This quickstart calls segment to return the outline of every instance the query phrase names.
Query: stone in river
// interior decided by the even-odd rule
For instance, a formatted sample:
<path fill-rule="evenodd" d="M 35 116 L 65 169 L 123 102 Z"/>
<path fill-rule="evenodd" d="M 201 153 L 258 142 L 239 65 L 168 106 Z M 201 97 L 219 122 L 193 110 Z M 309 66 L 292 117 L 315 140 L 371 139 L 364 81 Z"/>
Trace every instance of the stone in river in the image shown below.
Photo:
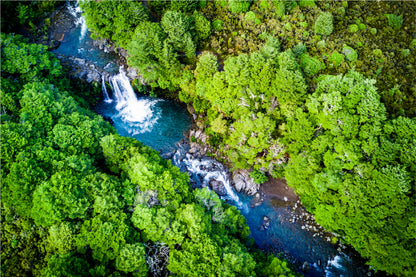
<path fill-rule="evenodd" d="M 216 179 L 211 179 L 209 182 L 209 184 L 210 188 L 216 192 L 219 196 L 223 196 L 227 195 L 227 192 L 224 185 L 222 181 L 214 180 Z"/>

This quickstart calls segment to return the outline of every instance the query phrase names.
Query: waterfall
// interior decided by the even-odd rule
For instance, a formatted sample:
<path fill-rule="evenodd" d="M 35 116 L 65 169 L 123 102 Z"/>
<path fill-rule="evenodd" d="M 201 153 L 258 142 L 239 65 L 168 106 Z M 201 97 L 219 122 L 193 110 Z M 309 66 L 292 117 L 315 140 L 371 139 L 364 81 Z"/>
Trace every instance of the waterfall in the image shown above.
<path fill-rule="evenodd" d="M 109 78 L 112 91 L 112 100 L 108 95 L 103 78 L 102 86 L 103 88 L 104 101 L 109 104 L 114 101 L 116 113 L 114 117 L 121 119 L 121 121 L 128 125 L 129 133 L 131 135 L 135 135 L 151 131 L 153 126 L 158 120 L 160 116 L 160 111 L 155 111 L 152 109 L 154 105 L 163 100 L 151 98 L 138 98 L 135 93 L 125 72 L 121 66 L 118 74 Z"/>
<path fill-rule="evenodd" d="M 82 16 L 82 12 L 79 6 L 79 0 L 78 0 L 75 6 L 72 6 L 70 2 L 68 4 L 68 9 L 69 13 L 75 18 L 74 24 L 78 27 L 80 26 L 80 33 L 79 40 L 80 42 L 84 40 L 86 36 L 88 30 L 86 24 L 85 18 Z"/>
<path fill-rule="evenodd" d="M 104 99 L 105 102 L 107 103 L 111 103 L 113 100 L 109 97 L 106 86 L 104 79 L 104 75 L 102 75 L 102 88 Z"/>

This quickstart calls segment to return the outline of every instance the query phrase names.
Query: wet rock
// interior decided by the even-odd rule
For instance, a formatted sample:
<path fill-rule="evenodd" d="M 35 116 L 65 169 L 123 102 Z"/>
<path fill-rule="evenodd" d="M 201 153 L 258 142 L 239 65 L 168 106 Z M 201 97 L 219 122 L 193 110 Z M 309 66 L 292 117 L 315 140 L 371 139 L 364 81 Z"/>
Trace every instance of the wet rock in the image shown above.
<path fill-rule="evenodd" d="M 99 82 L 101 79 L 101 75 L 96 71 L 91 71 L 93 72 L 89 72 L 86 77 L 86 81 L 89 83 L 94 82 L 92 81 L 96 82 Z"/>
<path fill-rule="evenodd" d="M 227 192 L 224 185 L 222 181 L 214 180 L 216 179 L 211 179 L 209 182 L 209 184 L 210 188 L 216 192 L 219 196 L 223 196 L 227 195 Z"/>
<path fill-rule="evenodd" d="M 263 221 L 261 227 L 260 225 L 260 230 L 268 230 L 270 228 L 271 220 L 269 217 L 265 216 L 263 216 Z"/>
<path fill-rule="evenodd" d="M 253 179 L 250 176 L 248 171 L 246 170 L 238 170 L 234 172 L 233 171 L 232 179 L 234 184 L 234 188 L 239 192 L 244 192 L 249 195 L 253 195 L 257 192 L 259 188 L 259 184 L 254 183 Z"/>
<path fill-rule="evenodd" d="M 138 77 L 138 73 L 136 69 L 131 67 L 130 66 L 127 70 L 127 73 L 126 74 L 129 79 L 136 79 Z"/>
<path fill-rule="evenodd" d="M 61 43 L 60 42 L 55 40 L 52 40 L 49 42 L 48 49 L 49 50 L 51 51 L 57 49 L 60 45 Z"/>
<path fill-rule="evenodd" d="M 305 261 L 302 266 L 302 271 L 306 272 L 310 271 L 310 267 L 309 263 Z"/>

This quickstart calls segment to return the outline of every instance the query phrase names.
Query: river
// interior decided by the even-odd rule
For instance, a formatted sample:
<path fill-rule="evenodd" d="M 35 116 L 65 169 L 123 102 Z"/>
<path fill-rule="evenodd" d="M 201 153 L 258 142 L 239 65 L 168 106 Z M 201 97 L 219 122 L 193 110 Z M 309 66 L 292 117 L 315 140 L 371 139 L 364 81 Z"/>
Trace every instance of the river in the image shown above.
<path fill-rule="evenodd" d="M 302 209 L 299 202 L 278 199 L 264 195 L 264 201 L 259 205 L 253 205 L 253 197 L 238 193 L 232 187 L 229 170 L 215 159 L 207 157 L 196 157 L 188 153 L 189 147 L 186 143 L 180 143 L 185 137 L 191 126 L 191 120 L 187 112 L 182 106 L 175 102 L 136 94 L 131 85 L 124 68 L 120 64 L 115 55 L 106 53 L 93 45 L 80 11 L 75 2 L 67 3 L 66 12 L 73 18 L 75 27 L 65 32 L 60 45 L 54 52 L 58 55 L 70 56 L 87 60 L 106 74 L 101 77 L 103 92 L 103 101 L 96 108 L 96 112 L 107 118 L 111 118 L 113 125 L 121 135 L 134 138 L 160 152 L 162 156 L 169 159 L 184 172 L 188 172 L 194 188 L 207 187 L 212 179 L 223 183 L 226 192 L 220 197 L 238 208 L 245 217 L 253 238 L 258 246 L 268 252 L 281 255 L 297 266 L 299 271 L 307 276 L 365 276 L 374 275 L 355 251 L 339 243 L 330 243 L 330 236 L 322 235 L 322 231 L 316 230 L 316 224 L 305 224 L 301 217 L 312 217 Z"/>

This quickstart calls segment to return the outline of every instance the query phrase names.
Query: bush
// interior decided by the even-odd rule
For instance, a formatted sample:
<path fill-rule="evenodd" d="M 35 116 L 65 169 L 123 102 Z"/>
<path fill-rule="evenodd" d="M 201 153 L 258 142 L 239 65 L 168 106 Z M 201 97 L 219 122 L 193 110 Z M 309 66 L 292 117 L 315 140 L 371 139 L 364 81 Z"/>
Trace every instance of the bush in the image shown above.
<path fill-rule="evenodd" d="M 249 1 L 233 0 L 229 0 L 228 3 L 229 10 L 233 13 L 237 13 L 246 12 L 249 8 L 251 3 Z"/>
<path fill-rule="evenodd" d="M 223 27 L 223 21 L 218 19 L 212 22 L 212 24 L 213 28 L 218 31 L 221 31 Z"/>
<path fill-rule="evenodd" d="M 302 7 L 312 7 L 316 6 L 315 2 L 312 0 L 300 0 L 299 2 L 299 6 Z"/>
<path fill-rule="evenodd" d="M 325 68 L 325 65 L 323 64 L 317 59 L 313 57 L 311 57 L 307 54 L 303 54 L 300 59 L 300 65 L 304 72 L 307 76 L 311 76 L 317 73 Z"/>
<path fill-rule="evenodd" d="M 349 32 L 352 33 L 356 33 L 359 29 L 358 25 L 354 24 L 350 25 L 349 26 Z"/>
<path fill-rule="evenodd" d="M 398 30 L 400 29 L 403 22 L 403 20 L 402 16 L 397 16 L 393 14 L 385 14 L 388 20 L 388 25 L 394 29 L 394 30 Z"/>
<path fill-rule="evenodd" d="M 352 48 L 348 46 L 345 45 L 342 52 L 346 57 L 349 61 L 353 62 L 357 61 L 358 57 L 358 53 Z"/>
<path fill-rule="evenodd" d="M 297 57 L 298 57 L 305 53 L 307 49 L 306 50 L 306 46 L 302 43 L 297 44 L 294 48 L 293 46 L 293 52 L 296 58 Z"/>
<path fill-rule="evenodd" d="M 334 67 L 338 67 L 343 61 L 344 63 L 344 55 L 341 54 L 336 51 L 332 53 L 331 58 L 331 62 L 333 63 Z"/>
<path fill-rule="evenodd" d="M 326 35 L 330 35 L 333 31 L 333 18 L 331 14 L 332 13 L 326 12 L 320 14 L 315 22 L 315 32 L 319 34 Z"/>
<path fill-rule="evenodd" d="M 268 181 L 268 177 L 265 174 L 265 173 L 259 170 L 254 170 L 249 174 L 253 179 L 253 180 L 256 184 L 260 184 L 264 183 Z"/>
<path fill-rule="evenodd" d="M 195 12 L 194 11 L 194 15 L 192 17 L 194 22 L 194 26 L 196 34 L 196 36 L 198 39 L 199 40 L 207 39 L 211 32 L 211 24 L 209 20 L 205 18 L 202 14 Z"/>
<path fill-rule="evenodd" d="M 254 21 L 256 18 L 256 16 L 254 12 L 252 11 L 250 11 L 245 14 L 245 19 L 247 20 Z"/>

